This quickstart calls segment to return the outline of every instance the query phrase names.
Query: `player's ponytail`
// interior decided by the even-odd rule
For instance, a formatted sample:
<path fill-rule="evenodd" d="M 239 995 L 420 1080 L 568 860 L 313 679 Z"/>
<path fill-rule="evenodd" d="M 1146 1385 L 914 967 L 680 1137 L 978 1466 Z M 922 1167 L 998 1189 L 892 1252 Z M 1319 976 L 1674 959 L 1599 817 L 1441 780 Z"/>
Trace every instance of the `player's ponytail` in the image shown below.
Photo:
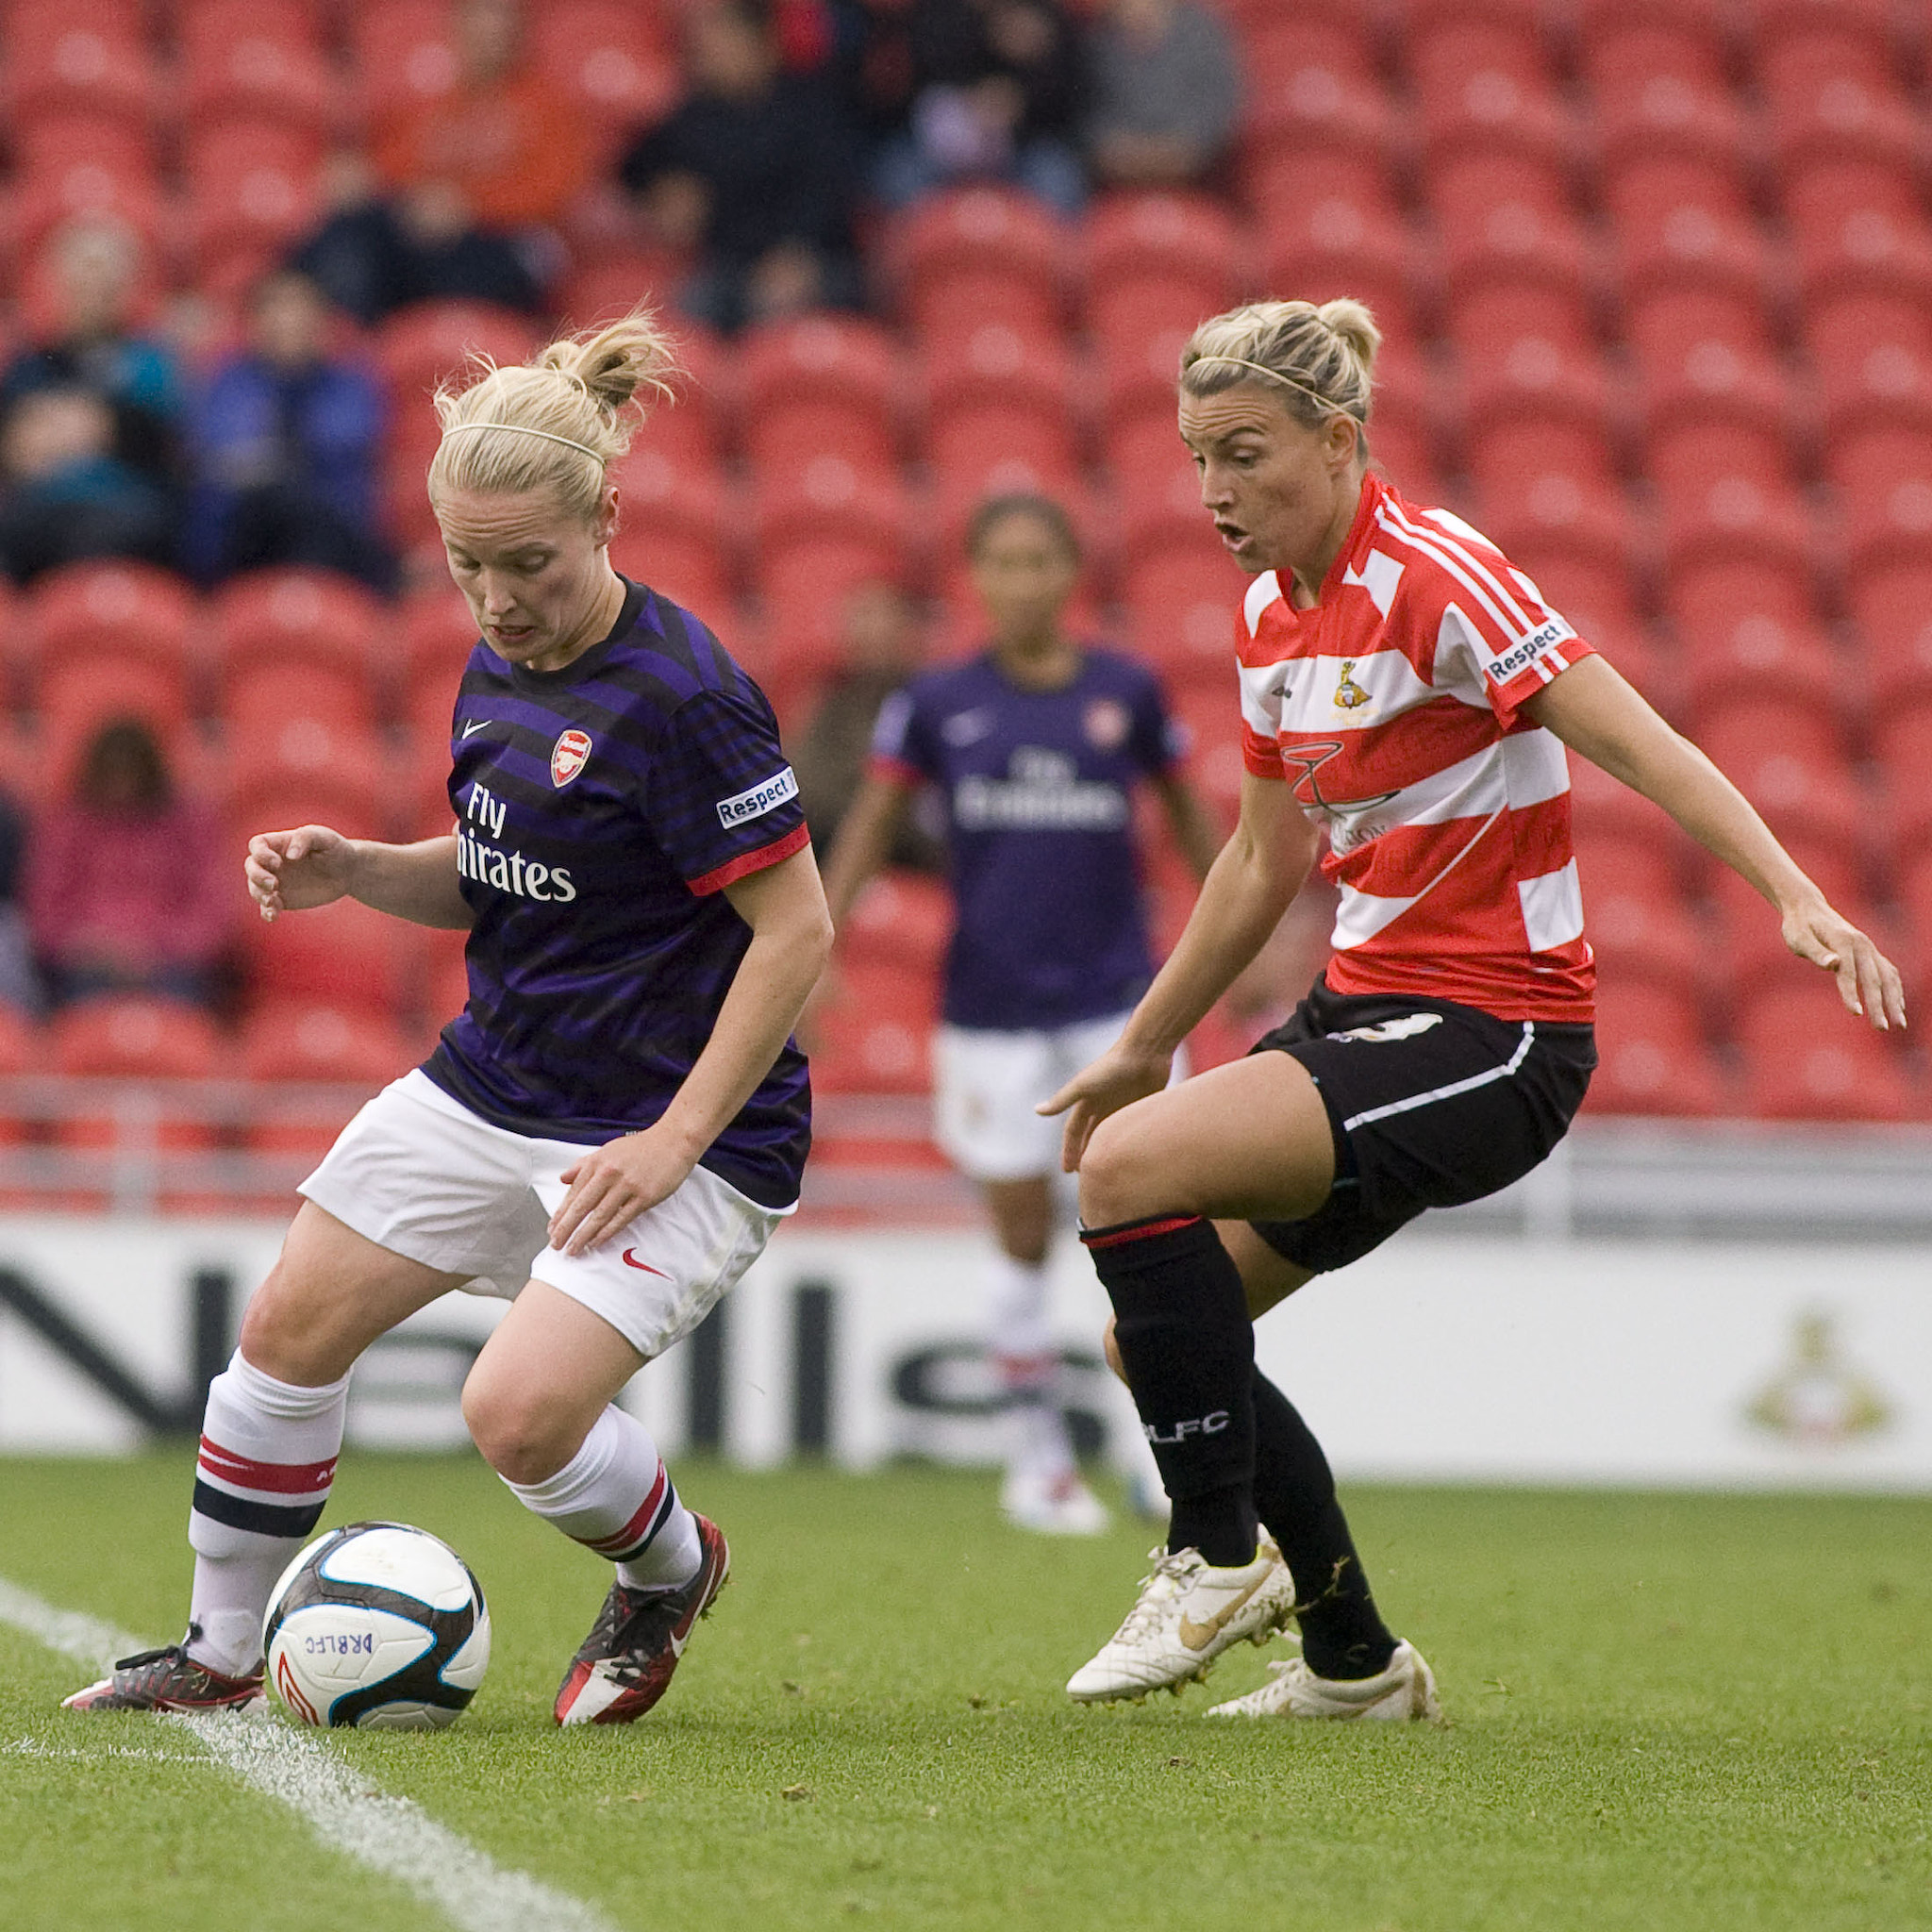
<path fill-rule="evenodd" d="M 650 308 L 642 307 L 592 332 L 554 341 L 528 364 L 498 366 L 480 357 L 467 378 L 443 384 L 433 399 L 444 434 L 427 475 L 432 503 L 452 491 L 492 492 L 555 491 L 565 510 L 590 521 L 595 515 L 609 464 L 625 453 L 649 402 L 671 398 L 670 377 L 676 373 L 675 346 Z"/>
<path fill-rule="evenodd" d="M 1244 305 L 1199 325 L 1182 351 L 1179 382 L 1183 393 L 1200 399 L 1251 381 L 1271 382 L 1291 413 L 1311 428 L 1340 413 L 1365 426 L 1371 413 L 1373 367 L 1382 336 L 1367 306 L 1352 298 L 1338 298 L 1317 306 L 1306 301 L 1270 301 Z"/>

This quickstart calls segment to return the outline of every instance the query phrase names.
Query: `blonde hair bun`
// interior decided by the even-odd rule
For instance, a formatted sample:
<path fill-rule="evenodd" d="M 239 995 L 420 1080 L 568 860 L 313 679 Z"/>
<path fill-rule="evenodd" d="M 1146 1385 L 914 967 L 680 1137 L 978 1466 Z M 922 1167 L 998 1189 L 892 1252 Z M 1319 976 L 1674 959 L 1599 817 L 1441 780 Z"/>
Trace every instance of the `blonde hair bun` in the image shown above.
<path fill-rule="evenodd" d="M 463 376 L 441 384 L 432 399 L 444 433 L 426 479 L 432 503 L 452 491 L 511 493 L 552 489 L 566 510 L 589 520 L 594 516 L 609 465 L 625 453 L 649 404 L 673 398 L 671 377 L 679 373 L 675 342 L 650 307 L 641 304 L 625 316 L 593 330 L 555 340 L 527 364 L 498 365 L 479 356 Z"/>
<path fill-rule="evenodd" d="M 1317 305 L 1302 300 L 1274 300 L 1244 304 L 1201 324 L 1182 349 L 1179 378 L 1182 393 L 1201 398 L 1255 379 L 1273 377 L 1290 412 L 1309 425 L 1341 413 L 1365 425 L 1372 408 L 1372 369 L 1382 337 L 1369 308 L 1359 300 L 1343 296 Z"/>

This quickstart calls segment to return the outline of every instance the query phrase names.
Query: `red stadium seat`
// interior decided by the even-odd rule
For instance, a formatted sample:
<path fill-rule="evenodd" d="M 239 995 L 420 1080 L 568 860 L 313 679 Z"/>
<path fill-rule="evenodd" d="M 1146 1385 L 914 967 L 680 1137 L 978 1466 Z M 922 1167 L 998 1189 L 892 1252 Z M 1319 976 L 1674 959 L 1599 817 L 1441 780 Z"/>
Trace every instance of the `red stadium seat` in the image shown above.
<path fill-rule="evenodd" d="M 1689 345 L 1709 343 L 1726 351 L 1746 365 L 1756 365 L 1771 356 L 1772 346 L 1764 305 L 1756 291 L 1746 296 L 1726 288 L 1665 288 L 1658 289 L 1624 304 L 1624 334 L 1635 358 L 1641 367 L 1664 369 L 1679 365 Z"/>
<path fill-rule="evenodd" d="M 440 98 L 455 89 L 460 73 L 452 11 L 444 0 L 383 0 L 381 5 L 358 5 L 348 9 L 346 18 L 351 65 L 358 84 L 365 118 L 377 124 L 395 111 Z"/>
<path fill-rule="evenodd" d="M 1204 320 L 1225 309 L 1239 283 L 1240 238 L 1224 208 L 1207 197 L 1162 194 L 1115 194 L 1098 203 L 1085 224 L 1088 328 L 1098 342 L 1122 355 L 1176 335 L 1184 337 Z"/>
<path fill-rule="evenodd" d="M 43 665 L 38 686 L 39 730 L 35 777 L 42 796 L 64 792 L 88 744 L 106 724 L 129 718 L 144 723 L 158 740 L 171 765 L 178 773 L 191 755 L 187 686 L 180 667 L 151 660 L 102 657 L 63 658 Z"/>
<path fill-rule="evenodd" d="M 1291 141 L 1273 147 L 1250 143 L 1242 163 L 1245 197 L 1263 234 L 1290 226 L 1300 211 L 1334 201 L 1363 211 L 1363 217 L 1380 225 L 1400 225 L 1402 218 L 1393 167 L 1385 153 L 1351 144 L 1311 146 Z"/>
<path fill-rule="evenodd" d="M 612 134 L 657 122 L 676 104 L 683 90 L 672 39 L 670 11 L 616 0 L 547 0 L 527 15 L 529 56 L 570 92 L 581 109 Z"/>
<path fill-rule="evenodd" d="M 12 125 L 11 144 L 19 175 L 27 177 L 58 175 L 75 166 L 99 166 L 117 175 L 150 176 L 156 168 L 155 142 L 148 115 L 98 107 L 50 105 Z"/>
<path fill-rule="evenodd" d="M 1336 167 L 1386 193 L 1396 143 L 1393 116 L 1387 94 L 1378 83 L 1318 64 L 1277 71 L 1252 70 L 1242 133 L 1242 172 L 1250 203 L 1269 224 L 1310 192 L 1335 187 L 1323 174 Z"/>
<path fill-rule="evenodd" d="M 33 265 L 48 238 L 73 221 L 87 219 L 115 224 L 135 237 L 149 257 L 160 255 L 163 242 L 173 242 L 173 212 L 150 169 L 122 170 L 113 165 L 111 157 L 69 160 L 16 182 L 4 215 L 4 233 L 14 259 Z"/>
<path fill-rule="evenodd" d="M 1794 487 L 1793 470 L 1781 422 L 1718 420 L 1688 410 L 1680 413 L 1667 403 L 1652 410 L 1652 425 L 1644 446 L 1645 468 L 1667 521 L 1701 514 L 1704 503 L 1727 479 L 1740 479 L 1767 492 L 1786 492 Z"/>
<path fill-rule="evenodd" d="M 1191 739 L 1188 774 L 1219 815 L 1221 824 L 1232 824 L 1238 813 L 1245 766 L 1241 747 L 1241 715 L 1237 688 L 1230 662 L 1229 675 L 1218 690 L 1208 684 L 1176 687 L 1171 693 L 1170 710 Z M 1225 635 L 1232 659 L 1233 621 L 1230 615 Z"/>
<path fill-rule="evenodd" d="M 818 455 L 839 456 L 860 469 L 889 470 L 897 460 L 901 440 L 901 409 L 905 381 L 898 346 L 883 328 L 855 320 L 814 317 L 749 331 L 741 343 L 745 454 L 756 469 L 796 473 Z"/>
<path fill-rule="evenodd" d="M 215 1128 L 192 1107 L 172 1108 L 166 1082 L 215 1078 L 226 1070 L 226 1056 L 211 1019 L 198 1008 L 175 1002 L 137 996 L 114 996 L 70 1006 L 56 1015 L 45 1031 L 51 1069 L 58 1074 L 157 1085 L 145 1094 L 118 1101 L 104 1097 L 100 1114 L 74 1111 L 63 1118 L 57 1138 L 73 1147 L 104 1148 L 123 1140 L 131 1131 L 138 1139 L 151 1133 L 151 1146 L 167 1151 L 199 1150 L 215 1144 Z"/>
<path fill-rule="evenodd" d="M 218 673 L 223 679 L 271 662 L 331 671 L 368 688 L 377 651 L 386 641 L 390 624 L 385 607 L 361 585 L 327 571 L 291 567 L 255 571 L 230 580 L 211 597 L 208 616 Z"/>
<path fill-rule="evenodd" d="M 1874 714 L 1882 716 L 1897 705 L 1922 700 L 1932 693 L 1932 560 L 1901 558 L 1893 564 L 1864 570 L 1846 580 L 1845 596 L 1862 644 L 1862 677 Z"/>
<path fill-rule="evenodd" d="M 557 297 L 557 309 L 574 331 L 627 314 L 641 301 L 668 303 L 690 272 L 689 259 L 672 251 L 629 246 L 619 251 L 604 245 L 591 259 L 583 260 L 563 281 Z"/>
<path fill-rule="evenodd" d="M 1596 1038 L 1600 1058 L 1584 1105 L 1588 1112 L 1706 1118 L 1725 1110 L 1725 1088 L 1706 1037 L 1694 997 L 1670 984 L 1646 980 L 1628 960 L 1601 979 L 1596 992 Z"/>
<path fill-rule="evenodd" d="M 1744 1060 L 1744 1090 L 1749 1112 L 1761 1118 L 1858 1122 L 1897 1122 L 1911 1118 L 1915 1106 L 1900 1067 L 1900 1043 L 1876 1034 L 1866 1021 L 1844 1010 L 1831 976 L 1793 959 L 1782 983 L 1767 987 L 1745 1008 L 1737 1030 Z"/>
<path fill-rule="evenodd" d="M 1735 718 L 1740 708 L 1769 701 L 1784 708 L 1800 705 L 1816 728 L 1798 727 L 1800 742 L 1827 744 L 1836 753 L 1848 749 L 1850 723 L 1862 708 L 1863 691 L 1856 668 L 1812 625 L 1788 623 L 1762 612 L 1725 610 L 1716 621 L 1680 634 L 1691 724 L 1700 729 L 1718 717 Z"/>
<path fill-rule="evenodd" d="M 1781 169 L 1788 170 L 1820 157 L 1858 158 L 1910 171 L 1920 163 L 1920 140 L 1911 104 L 1893 75 L 1884 73 L 1858 43 L 1841 35 L 1793 35 L 1768 50 L 1758 66 L 1773 149 Z"/>
<path fill-rule="evenodd" d="M 717 612 L 733 595 L 733 561 L 727 539 L 727 519 L 722 488 L 714 479 L 679 472 L 648 441 L 636 446 L 611 469 L 619 491 L 620 525 L 610 547 L 611 562 L 624 574 L 646 583 L 702 614 Z"/>
<path fill-rule="evenodd" d="M 313 16 L 298 0 L 199 0 L 181 9 L 177 28 L 182 62 L 183 107 L 189 126 L 232 114 L 263 117 L 284 127 L 300 127 L 320 134 L 327 128 L 337 110 L 335 79 L 324 57 Z"/>
<path fill-rule="evenodd" d="M 758 586 L 774 630 L 774 643 L 792 675 L 819 675 L 836 660 L 847 599 L 860 585 L 877 581 L 905 583 L 909 528 L 908 507 L 896 489 L 870 482 L 840 458 L 820 458 L 796 477 L 764 476 L 754 505 Z"/>
<path fill-rule="evenodd" d="M 291 243 L 316 222 L 320 211 L 318 139 L 308 127 L 266 121 L 222 121 L 197 127 L 187 142 L 185 157 L 191 244 L 200 282 L 224 293 L 237 293 L 279 258 Z"/>
<path fill-rule="evenodd" d="M 1932 525 L 1932 423 L 1916 423 L 1902 414 L 1888 426 L 1875 422 L 1854 432 L 1834 436 L 1826 452 L 1826 471 L 1840 494 L 1848 530 L 1847 550 L 1853 553 L 1874 532 L 1896 532 L 1892 548 L 1908 551 L 1915 541 L 1922 547 Z"/>
<path fill-rule="evenodd" d="M 840 934 L 841 958 L 869 970 L 890 968 L 932 978 L 940 973 L 955 924 L 953 894 L 941 881 L 895 866 L 876 874 L 858 897 Z"/>
<path fill-rule="evenodd" d="M 1200 684 L 1225 695 L 1233 691 L 1237 619 L 1247 582 L 1227 558 L 1220 543 L 1204 524 L 1187 535 L 1154 545 L 1129 541 L 1119 585 L 1131 643 L 1175 685 Z"/>
<path fill-rule="evenodd" d="M 272 1003 L 326 1004 L 347 1011 L 393 1017 L 404 1011 L 414 962 L 411 948 L 416 928 L 354 900 L 346 899 L 268 923 L 252 916 L 243 924 L 242 951 L 251 1000 L 258 1006 Z"/>
<path fill-rule="evenodd" d="M 78 657 L 91 660 L 102 656 L 152 662 L 179 671 L 191 663 L 198 602 L 187 582 L 172 574 L 142 562 L 113 560 L 73 564 L 41 576 L 22 603 L 18 622 L 36 661 L 49 663 Z"/>
<path fill-rule="evenodd" d="M 243 1075 L 267 1091 L 251 1108 L 245 1142 L 254 1153 L 318 1159 L 325 1154 L 355 1111 L 358 1097 L 346 1098 L 334 1110 L 321 1110 L 302 1088 L 315 1082 L 368 1092 L 398 1077 L 422 1058 L 421 1043 L 386 1017 L 319 1002 L 275 1001 L 248 1015 L 241 1031 L 240 1055 Z"/>
<path fill-rule="evenodd" d="M 884 253 L 896 283 L 902 315 L 920 331 L 946 331 L 963 315 L 980 322 L 1000 322 L 1029 336 L 1055 336 L 1060 327 L 1065 307 L 1065 269 L 1071 247 L 1063 225 L 1039 204 L 1023 195 L 978 187 L 928 198 L 899 218 L 885 239 Z"/>
<path fill-rule="evenodd" d="M 1616 235 L 1620 285 L 1626 304 L 1645 300 L 1663 291 L 1723 291 L 1740 300 L 1763 300 L 1771 272 L 1763 239 L 1748 216 L 1700 204 L 1683 204 L 1664 211 L 1655 227 L 1620 220 Z"/>
<path fill-rule="evenodd" d="M 159 110 L 158 66 L 146 42 L 141 6 L 133 3 L 124 8 L 18 6 L 9 8 L 7 23 L 8 58 L 3 98 L 9 120 L 26 121 L 47 112 L 84 112 L 149 124 Z"/>
<path fill-rule="evenodd" d="M 271 738 L 247 741 L 231 746 L 228 767 L 231 783 L 229 821 L 238 837 L 310 823 L 322 823 L 350 837 L 382 838 L 397 827 L 403 802 L 395 796 L 391 761 L 368 736 L 334 727 L 316 718 L 293 719 Z"/>
<path fill-rule="evenodd" d="M 1263 240 L 1262 281 L 1266 287 L 1294 289 L 1301 297 L 1317 302 L 1351 294 L 1368 303 L 1386 334 L 1407 341 L 1418 340 L 1413 286 L 1415 256 L 1407 227 L 1373 206 L 1330 195 L 1307 204 L 1286 205 L 1270 213 Z"/>
<path fill-rule="evenodd" d="M 440 382 L 460 373 L 478 352 L 503 363 L 521 361 L 537 343 L 531 323 L 514 310 L 484 302 L 431 301 L 412 305 L 389 318 L 376 332 L 374 350 L 399 412 L 419 410 Z"/>
<path fill-rule="evenodd" d="M 1282 9 L 1271 0 L 1256 0 L 1251 17 L 1242 23 L 1242 51 L 1249 73 L 1285 82 L 1305 73 L 1329 75 L 1340 86 L 1374 88 L 1378 82 L 1376 55 L 1371 32 L 1359 18 L 1348 18 L 1348 8 Z"/>
<path fill-rule="evenodd" d="M 1932 298 L 1932 246 L 1923 219 L 1906 219 L 1883 208 L 1853 207 L 1840 210 L 1834 224 L 1826 216 L 1818 227 L 1797 236 L 1793 253 L 1802 299 L 1807 310 L 1828 299 L 1852 294 L 1874 294 L 1924 305 Z"/>
<path fill-rule="evenodd" d="M 1874 728 L 1874 747 L 1887 803 L 1890 833 L 1902 868 L 1909 873 L 1914 858 L 1924 852 L 1932 833 L 1932 696 L 1922 691 L 1891 711 L 1880 713 Z"/>
<path fill-rule="evenodd" d="M 958 352 L 928 362 L 925 454 L 936 478 L 946 487 L 980 478 L 1004 466 L 1024 466 L 1045 476 L 1076 473 L 1079 459 L 1071 410 L 1074 390 L 1064 358 L 1044 356 L 1000 325 L 978 328 L 958 347 Z"/>
<path fill-rule="evenodd" d="M 393 1020 L 350 1004 L 276 997 L 258 1004 L 242 1024 L 240 1047 L 243 1076 L 259 1083 L 326 1082 L 375 1088 L 403 1075 L 420 1056 Z M 318 1153 L 325 1150 L 329 1141 L 313 1129 Z"/>
<path fill-rule="evenodd" d="M 814 1087 L 825 1092 L 925 1093 L 930 1088 L 930 1037 L 937 1014 L 936 985 L 931 977 L 887 969 L 862 971 L 848 963 L 838 991 L 815 1015 L 811 1058 Z"/>
<path fill-rule="evenodd" d="M 391 630 L 398 679 L 403 691 L 402 714 L 412 729 L 420 727 L 425 718 L 431 721 L 431 736 L 448 739 L 457 691 L 471 651 L 479 639 L 477 627 L 461 594 L 448 582 L 423 586 L 406 601 Z"/>
<path fill-rule="evenodd" d="M 1633 9 L 1625 0 L 1593 0 L 1579 10 L 1580 66 L 1601 111 L 1641 99 L 1661 80 L 1694 95 L 1720 96 L 1727 93 L 1725 29 L 1706 8 L 1650 6 Z"/>

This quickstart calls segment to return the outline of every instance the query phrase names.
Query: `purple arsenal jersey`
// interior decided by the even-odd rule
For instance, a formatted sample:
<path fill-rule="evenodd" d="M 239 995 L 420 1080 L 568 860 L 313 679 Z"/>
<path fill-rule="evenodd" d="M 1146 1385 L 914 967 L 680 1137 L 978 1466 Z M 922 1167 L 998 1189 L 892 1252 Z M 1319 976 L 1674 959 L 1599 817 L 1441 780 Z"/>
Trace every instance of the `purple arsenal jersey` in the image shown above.
<path fill-rule="evenodd" d="M 1074 681 L 1057 691 L 1029 691 L 1009 682 L 990 653 L 918 678 L 883 706 L 874 740 L 874 767 L 910 783 L 932 783 L 944 800 L 958 921 L 947 960 L 944 1017 L 955 1025 L 991 1029 L 1050 1029 L 1126 1010 L 1145 989 L 1153 973 L 1132 825 L 1136 781 L 1172 770 L 1183 749 L 1154 674 L 1132 658 L 1089 648 Z"/>
<path fill-rule="evenodd" d="M 476 916 L 466 948 L 470 998 L 422 1071 L 476 1115 L 510 1131 L 594 1145 L 660 1117 L 705 1046 L 751 936 L 721 889 L 805 847 L 808 834 L 794 782 L 765 696 L 696 617 L 651 591 L 631 583 L 613 632 L 560 672 L 541 673 L 510 665 L 480 641 L 471 653 L 455 709 L 449 796 L 456 812 L 460 891 Z M 790 1041 L 758 1090 L 700 1162 L 760 1205 L 778 1208 L 795 1202 L 810 1135 L 807 1063 Z"/>

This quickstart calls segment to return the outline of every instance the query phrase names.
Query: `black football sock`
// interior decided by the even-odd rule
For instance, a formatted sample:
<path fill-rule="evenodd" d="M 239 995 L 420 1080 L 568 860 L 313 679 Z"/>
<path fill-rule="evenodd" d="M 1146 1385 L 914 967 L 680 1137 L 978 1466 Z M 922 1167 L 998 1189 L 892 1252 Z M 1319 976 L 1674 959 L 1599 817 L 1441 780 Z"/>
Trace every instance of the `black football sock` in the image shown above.
<path fill-rule="evenodd" d="M 1274 1537 L 1294 1580 L 1304 1657 L 1316 1675 L 1333 1680 L 1372 1676 L 1386 1668 L 1396 1642 L 1380 1617 L 1339 1501 L 1325 1455 L 1294 1406 L 1257 1369 L 1252 1376 L 1255 1426 L 1254 1497 L 1260 1519 Z"/>
<path fill-rule="evenodd" d="M 1240 1274 L 1209 1222 L 1178 1214 L 1082 1232 L 1115 1311 L 1115 1338 L 1126 1378 L 1172 1506 L 1168 1548 L 1197 1548 L 1208 1564 L 1223 1568 L 1252 1562 L 1258 1535 L 1254 1502 L 1253 1330 Z"/>

